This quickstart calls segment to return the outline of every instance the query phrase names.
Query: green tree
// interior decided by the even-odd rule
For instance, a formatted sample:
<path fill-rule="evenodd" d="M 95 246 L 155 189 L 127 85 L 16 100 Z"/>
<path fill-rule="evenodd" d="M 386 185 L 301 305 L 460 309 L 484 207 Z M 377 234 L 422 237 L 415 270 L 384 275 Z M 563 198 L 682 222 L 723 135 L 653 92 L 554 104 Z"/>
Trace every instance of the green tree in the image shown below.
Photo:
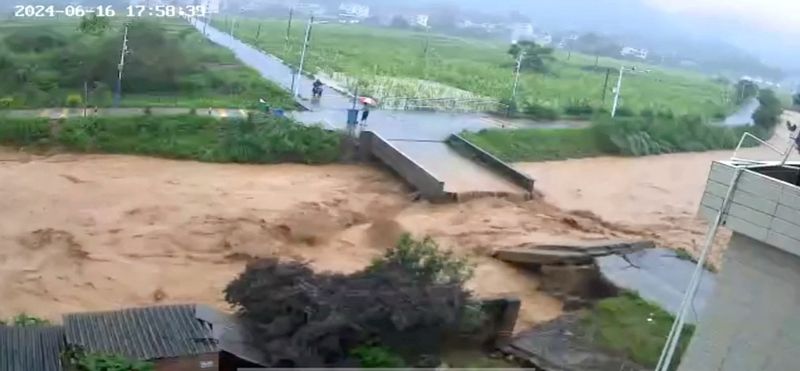
<path fill-rule="evenodd" d="M 759 95 L 759 89 L 757 85 L 752 81 L 743 79 L 737 82 L 734 87 L 734 93 L 735 95 L 734 100 L 736 104 L 740 104 L 755 96 Z"/>
<path fill-rule="evenodd" d="M 521 41 L 512 45 L 509 50 L 508 53 L 513 56 L 515 60 L 519 59 L 521 54 L 523 55 L 521 69 L 542 72 L 546 71 L 545 60 L 552 60 L 552 55 L 553 51 L 551 48 L 543 47 L 531 41 Z"/>
<path fill-rule="evenodd" d="M 78 30 L 83 33 L 98 36 L 104 34 L 106 30 L 108 30 L 110 26 L 110 21 L 108 17 L 98 17 L 96 13 L 91 13 L 91 14 L 83 16 L 79 25 Z"/>
<path fill-rule="evenodd" d="M 793 96 L 793 104 L 796 106 L 800 106 L 800 92 L 799 92 L 794 95 Z"/>
<path fill-rule="evenodd" d="M 754 113 L 752 117 L 755 124 L 760 127 L 770 130 L 778 123 L 780 117 L 783 112 L 783 107 L 780 100 L 771 89 L 761 89 L 758 93 L 759 108 Z"/>

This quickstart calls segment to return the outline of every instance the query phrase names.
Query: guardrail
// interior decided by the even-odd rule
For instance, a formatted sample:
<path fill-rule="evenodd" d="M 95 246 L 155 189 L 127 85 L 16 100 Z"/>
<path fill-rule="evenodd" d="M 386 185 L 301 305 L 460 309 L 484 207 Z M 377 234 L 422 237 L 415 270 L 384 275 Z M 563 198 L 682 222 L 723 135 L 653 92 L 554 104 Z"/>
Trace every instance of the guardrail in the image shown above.
<path fill-rule="evenodd" d="M 453 133 L 447 140 L 448 144 L 459 152 L 483 163 L 492 171 L 506 178 L 515 184 L 521 187 L 529 193 L 533 192 L 535 182 L 533 178 L 515 169 L 506 163 L 489 153 L 474 144 L 461 136 Z"/>
<path fill-rule="evenodd" d="M 474 98 L 426 98 L 404 97 L 379 98 L 379 108 L 390 110 L 425 111 L 471 112 L 504 112 L 508 106 L 492 99 Z"/>

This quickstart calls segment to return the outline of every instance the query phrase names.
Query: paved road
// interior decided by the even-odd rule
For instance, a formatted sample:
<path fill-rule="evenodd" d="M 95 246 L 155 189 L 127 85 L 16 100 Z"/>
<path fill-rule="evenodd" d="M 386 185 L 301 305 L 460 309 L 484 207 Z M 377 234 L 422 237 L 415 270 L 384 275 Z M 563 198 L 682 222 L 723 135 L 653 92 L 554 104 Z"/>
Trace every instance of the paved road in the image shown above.
<path fill-rule="evenodd" d="M 486 168 L 479 166 L 453 151 L 449 146 L 442 142 L 451 134 L 467 130 L 473 131 L 482 129 L 503 126 L 501 122 L 486 115 L 373 110 L 368 121 L 368 128 L 389 140 L 407 156 L 424 167 L 444 183 L 446 191 L 465 192 L 520 192 L 521 190 Z M 208 37 L 211 41 L 232 50 L 239 60 L 258 71 L 263 77 L 272 81 L 287 89 L 291 87 L 292 71 L 282 61 L 234 38 L 210 26 L 205 27 L 203 22 L 198 21 L 193 23 L 201 33 L 205 29 Z M 319 102 L 313 104 L 308 100 L 301 97 L 298 101 L 311 111 L 295 113 L 291 115 L 299 121 L 308 124 L 319 123 L 331 128 L 345 129 L 347 109 L 352 107 L 352 97 L 329 88 Z M 301 75 L 298 83 L 301 96 L 310 94 L 312 79 Z"/>
<path fill-rule="evenodd" d="M 82 108 L 60 108 L 27 109 L 23 110 L 10 110 L 0 111 L 0 116 L 4 116 L 18 118 L 29 118 L 34 117 L 55 119 L 81 117 L 85 116 Z M 85 113 L 88 116 L 109 116 L 120 117 L 139 116 L 144 115 L 144 108 L 100 108 L 96 113 L 91 109 L 87 109 Z M 248 111 L 243 109 L 221 108 L 212 108 L 210 109 L 197 109 L 196 114 L 200 116 L 211 116 L 221 118 L 246 118 Z M 151 108 L 151 114 L 156 115 L 170 115 L 189 114 L 190 108 L 176 108 L 166 107 L 164 108 Z"/>
<path fill-rule="evenodd" d="M 756 98 L 751 98 L 736 111 L 725 119 L 722 124 L 726 126 L 732 126 L 753 125 L 754 123 L 752 116 L 757 109 L 760 105 Z"/>

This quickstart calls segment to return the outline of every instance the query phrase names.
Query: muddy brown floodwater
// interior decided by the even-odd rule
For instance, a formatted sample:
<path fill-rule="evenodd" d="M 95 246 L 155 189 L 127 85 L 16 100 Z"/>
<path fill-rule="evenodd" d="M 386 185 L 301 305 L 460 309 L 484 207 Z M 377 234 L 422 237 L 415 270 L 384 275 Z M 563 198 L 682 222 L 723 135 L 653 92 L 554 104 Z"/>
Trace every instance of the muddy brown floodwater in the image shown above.
<path fill-rule="evenodd" d="M 694 217 L 711 160 L 729 157 L 731 152 L 669 155 L 635 159 L 607 158 L 517 165 L 535 176 L 546 199 L 519 203 L 497 199 L 481 199 L 459 204 L 439 205 L 411 201 L 410 191 L 389 173 L 368 166 L 238 165 L 209 164 L 117 155 L 71 155 L 36 156 L 7 150 L 0 151 L 0 310 L 0 319 L 24 312 L 57 320 L 62 313 L 158 303 L 202 302 L 225 308 L 222 289 L 254 257 L 276 256 L 308 261 L 315 269 L 348 272 L 361 269 L 405 232 L 434 237 L 442 246 L 471 257 L 477 264 L 476 275 L 469 285 L 481 296 L 512 294 L 521 297 L 523 304 L 520 329 L 534 323 L 549 320 L 561 314 L 561 302 L 537 290 L 537 277 L 488 257 L 494 248 L 525 243 L 563 243 L 610 239 L 654 239 L 666 246 L 691 248 L 701 240 L 706 227 Z"/>

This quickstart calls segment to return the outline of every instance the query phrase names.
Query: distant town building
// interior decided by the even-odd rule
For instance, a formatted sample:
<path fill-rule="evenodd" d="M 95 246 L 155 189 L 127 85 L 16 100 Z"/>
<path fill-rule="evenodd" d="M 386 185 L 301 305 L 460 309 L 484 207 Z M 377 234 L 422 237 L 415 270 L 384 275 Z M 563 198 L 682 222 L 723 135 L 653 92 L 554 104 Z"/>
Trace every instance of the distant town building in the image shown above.
<path fill-rule="evenodd" d="M 627 57 L 631 57 L 640 59 L 644 60 L 647 59 L 648 53 L 649 53 L 647 49 L 639 49 L 631 47 L 624 47 L 620 52 L 621 55 Z"/>
<path fill-rule="evenodd" d="M 325 15 L 326 11 L 325 7 L 317 3 L 304 3 L 300 2 L 295 5 L 294 8 L 296 12 L 307 14 L 318 16 Z"/>
<path fill-rule="evenodd" d="M 370 8 L 367 6 L 355 3 L 341 3 L 339 7 L 339 19 L 340 23 L 358 23 L 362 21 L 370 16 Z"/>
<path fill-rule="evenodd" d="M 429 23 L 429 16 L 426 14 L 417 14 L 415 17 L 414 24 L 418 26 L 425 27 L 427 28 Z"/>
<path fill-rule="evenodd" d="M 531 23 L 524 23 L 522 24 L 516 24 L 511 26 L 511 43 L 514 44 L 520 41 L 532 41 L 539 45 L 546 46 L 552 44 L 553 40 L 551 33 L 541 30 L 537 30 Z"/>

